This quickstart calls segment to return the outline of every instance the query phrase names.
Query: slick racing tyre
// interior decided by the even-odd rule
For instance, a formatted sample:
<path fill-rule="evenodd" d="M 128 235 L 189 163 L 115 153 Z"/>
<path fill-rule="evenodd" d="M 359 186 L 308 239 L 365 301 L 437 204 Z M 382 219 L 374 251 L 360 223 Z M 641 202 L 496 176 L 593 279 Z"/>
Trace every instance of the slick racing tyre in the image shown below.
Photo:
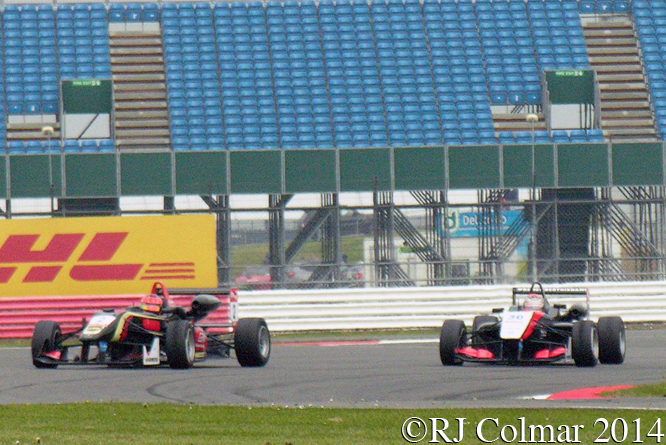
<path fill-rule="evenodd" d="M 237 359 L 240 365 L 244 367 L 260 367 L 266 365 L 269 359 L 271 350 L 270 334 L 265 320 L 261 318 L 245 318 L 238 320 L 234 334 L 234 346 Z"/>
<path fill-rule="evenodd" d="M 466 329 L 464 322 L 460 320 L 446 320 L 443 324 L 440 334 L 440 358 L 443 365 L 448 366 L 459 366 L 463 364 L 463 361 L 457 356 L 456 349 L 463 346 Z"/>
<path fill-rule="evenodd" d="M 625 325 L 621 317 L 614 316 L 610 317 L 600 317 L 597 323 L 599 342 L 599 361 L 603 364 L 619 364 L 623 363 L 625 355 L 626 347 Z"/>
<path fill-rule="evenodd" d="M 31 346 L 33 365 L 38 368 L 55 368 L 59 365 L 56 363 L 45 363 L 38 358 L 44 353 L 55 351 L 61 348 L 57 342 L 58 338 L 61 334 L 61 330 L 59 324 L 53 321 L 39 321 L 36 325 L 33 331 Z"/>
<path fill-rule="evenodd" d="M 599 349 L 598 333 L 595 323 L 589 320 L 583 320 L 573 324 L 572 335 L 572 356 L 577 367 L 594 367 L 598 363 Z"/>
<path fill-rule="evenodd" d="M 175 320 L 170 322 L 166 325 L 165 346 L 165 352 L 167 357 L 167 361 L 170 367 L 174 369 L 187 369 L 193 366 L 195 355 L 194 329 L 190 321 L 184 320 Z"/>

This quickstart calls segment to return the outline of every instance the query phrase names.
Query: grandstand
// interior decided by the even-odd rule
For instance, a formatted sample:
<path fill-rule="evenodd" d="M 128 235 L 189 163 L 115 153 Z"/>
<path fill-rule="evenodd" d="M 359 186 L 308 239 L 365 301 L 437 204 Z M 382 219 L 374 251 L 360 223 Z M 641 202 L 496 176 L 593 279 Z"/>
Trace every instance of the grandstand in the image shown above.
<path fill-rule="evenodd" d="M 77 152 L 136 150 L 206 151 L 211 150 L 382 147 L 583 142 L 661 140 L 661 128 L 666 129 L 666 80 L 662 53 L 664 1 L 542 0 L 517 1 L 387 0 L 305 1 L 236 2 L 24 4 L 6 4 L 2 9 L 1 49 L 0 140 L 10 154 L 52 151 Z M 60 81 L 71 79 L 112 79 L 114 104 L 110 135 L 102 138 L 60 134 L 62 119 Z M 572 128 L 551 128 L 544 88 L 544 70 L 584 70 L 595 69 L 599 118 Z M 524 121 L 528 111 L 540 116 L 536 127 Z M 46 124 L 56 131 L 46 142 L 40 130 Z"/>
<path fill-rule="evenodd" d="M 373 271 L 380 286 L 414 284 L 395 259 L 395 236 L 427 267 L 427 284 L 454 283 L 461 265 L 480 283 L 507 280 L 506 261 L 529 238 L 531 275 L 553 279 L 662 279 L 666 270 L 665 197 L 666 83 L 666 0 L 647 1 L 569 0 L 290 0 L 286 1 L 6 3 L 0 7 L 0 163 L 0 196 L 7 201 L 2 216 L 13 217 L 12 199 L 50 198 L 51 214 L 120 214 L 120 197 L 157 196 L 164 199 L 162 213 L 176 213 L 175 196 L 199 196 L 204 210 L 217 214 L 220 283 L 230 283 L 231 210 L 230 194 L 268 194 L 266 211 L 271 279 L 278 284 L 304 243 L 320 233 L 322 262 L 313 276 L 323 284 L 341 274 L 340 193 L 371 192 L 373 217 Z M 479 216 L 474 266 L 453 263 L 450 234 L 442 227 L 451 209 Z M 285 212 L 293 195 L 320 194 L 321 207 L 304 209 L 304 224 L 291 240 L 285 238 Z M 393 201 L 393 191 L 411 193 L 412 207 L 424 210 L 425 227 L 416 227 Z M 450 202 L 451 190 L 474 190 L 476 204 Z M 497 224 L 505 210 L 519 214 L 505 236 Z M 570 77 L 591 81 L 587 89 L 570 88 Z M 564 242 L 573 232 L 574 251 Z"/>

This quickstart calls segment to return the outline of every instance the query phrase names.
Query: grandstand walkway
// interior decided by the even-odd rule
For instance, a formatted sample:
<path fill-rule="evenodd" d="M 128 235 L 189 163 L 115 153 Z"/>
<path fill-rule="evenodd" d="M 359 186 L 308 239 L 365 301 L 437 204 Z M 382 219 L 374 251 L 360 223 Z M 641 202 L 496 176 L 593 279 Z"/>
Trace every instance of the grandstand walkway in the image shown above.
<path fill-rule="evenodd" d="M 589 56 L 590 67 L 596 71 L 600 91 L 601 125 L 606 139 L 616 142 L 658 141 L 654 118 L 650 106 L 645 78 L 643 72 L 637 40 L 631 19 L 625 16 L 596 17 L 598 18 L 583 21 L 583 31 Z"/>
<path fill-rule="evenodd" d="M 170 134 L 168 116 L 164 60 L 162 46 L 161 33 L 159 29 L 147 30 L 122 30 L 110 31 L 111 66 L 114 88 L 115 130 L 116 146 L 121 150 L 170 150 Z"/>

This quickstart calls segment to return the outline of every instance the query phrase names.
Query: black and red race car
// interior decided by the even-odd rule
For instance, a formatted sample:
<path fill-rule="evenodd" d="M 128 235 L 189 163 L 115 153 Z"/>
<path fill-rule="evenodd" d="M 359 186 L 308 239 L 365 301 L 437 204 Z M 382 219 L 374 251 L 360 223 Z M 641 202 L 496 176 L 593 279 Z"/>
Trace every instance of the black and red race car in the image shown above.
<path fill-rule="evenodd" d="M 614 316 L 600 317 L 596 323 L 589 319 L 589 294 L 587 289 L 580 288 L 570 289 L 560 288 L 547 289 L 537 282 L 529 288 L 513 288 L 512 303 L 508 309 L 494 309 L 491 314 L 475 316 L 470 331 L 462 320 L 446 320 L 441 328 L 439 345 L 441 362 L 444 366 L 461 365 L 466 362 L 505 364 L 531 364 L 561 362 L 575 363 L 578 367 L 591 367 L 601 364 L 620 364 L 624 362 L 626 348 L 625 327 L 622 317 Z M 585 302 L 575 302 L 567 309 L 566 303 L 551 304 L 550 299 L 571 299 L 585 297 Z"/>
<path fill-rule="evenodd" d="M 191 368 L 196 361 L 201 361 L 212 355 L 228 357 L 233 349 L 240 366 L 257 367 L 266 365 L 270 356 L 271 346 L 269 329 L 264 319 L 258 318 L 237 319 L 237 301 L 233 298 L 224 298 L 228 301 L 229 323 L 207 324 L 201 321 L 221 306 L 221 296 L 229 297 L 229 290 L 217 289 L 175 289 L 173 295 L 193 295 L 190 307 L 186 308 L 174 304 L 169 292 L 161 282 L 155 282 L 150 293 L 142 298 L 139 306 L 133 306 L 120 311 L 109 309 L 95 313 L 90 320 L 84 320 L 81 328 L 73 332 L 62 333 L 59 323 L 52 321 L 38 321 L 33 332 L 31 350 L 33 365 L 39 368 L 54 368 L 62 364 L 74 365 L 149 366 L 168 365 L 172 368 L 181 369 Z"/>

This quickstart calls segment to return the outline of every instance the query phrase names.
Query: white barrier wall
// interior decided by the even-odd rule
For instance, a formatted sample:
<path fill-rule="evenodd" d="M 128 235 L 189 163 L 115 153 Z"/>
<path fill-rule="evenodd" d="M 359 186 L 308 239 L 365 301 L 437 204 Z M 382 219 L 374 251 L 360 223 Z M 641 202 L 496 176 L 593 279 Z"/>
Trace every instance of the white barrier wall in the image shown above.
<path fill-rule="evenodd" d="M 239 291 L 239 317 L 264 317 L 272 331 L 340 330 L 359 329 L 424 328 L 440 327 L 445 319 L 461 319 L 470 325 L 474 316 L 489 312 L 494 308 L 507 307 L 511 305 L 512 287 L 529 287 L 530 283 L 515 285 L 399 288 L 373 288 L 317 290 Z M 546 288 L 588 288 L 590 296 L 590 317 L 595 320 L 600 316 L 619 315 L 627 322 L 666 321 L 666 282 L 622 282 L 618 283 L 586 283 L 564 284 L 555 286 L 545 285 Z M 581 299 L 567 298 L 556 300 L 568 305 Z"/>

